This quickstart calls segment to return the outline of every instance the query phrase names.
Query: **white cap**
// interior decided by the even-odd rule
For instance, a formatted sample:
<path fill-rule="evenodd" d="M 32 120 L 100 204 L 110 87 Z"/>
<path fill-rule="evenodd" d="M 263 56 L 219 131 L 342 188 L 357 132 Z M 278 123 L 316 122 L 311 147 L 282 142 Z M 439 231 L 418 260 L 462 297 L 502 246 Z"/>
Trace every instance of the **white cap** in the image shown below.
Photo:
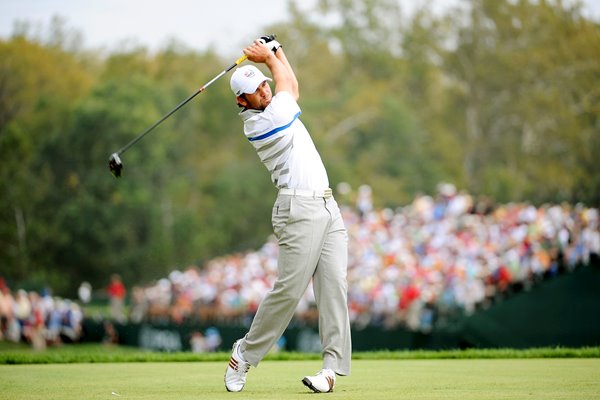
<path fill-rule="evenodd" d="M 250 94 L 256 92 L 257 88 L 265 81 L 271 81 L 271 79 L 265 76 L 259 69 L 252 65 L 245 65 L 235 70 L 231 77 L 230 84 L 232 90 L 237 97 L 245 93 Z"/>

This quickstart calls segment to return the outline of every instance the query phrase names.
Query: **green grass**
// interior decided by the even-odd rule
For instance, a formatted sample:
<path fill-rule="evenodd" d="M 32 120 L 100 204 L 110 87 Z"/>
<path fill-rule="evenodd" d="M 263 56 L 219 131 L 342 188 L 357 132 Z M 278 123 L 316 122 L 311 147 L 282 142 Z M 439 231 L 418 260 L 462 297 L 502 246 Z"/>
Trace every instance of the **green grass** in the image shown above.
<path fill-rule="evenodd" d="M 251 369 L 246 387 L 242 393 L 227 393 L 222 383 L 226 362 L 180 362 L 112 363 L 0 365 L 0 399 L 59 399 L 63 400 L 98 399 L 158 399 L 162 400 L 209 399 L 310 399 L 313 394 L 300 383 L 302 375 L 315 373 L 320 367 L 320 360 L 270 361 L 262 361 L 259 367 Z M 443 359 L 355 360 L 351 377 L 338 377 L 335 392 L 323 395 L 328 399 L 363 400 L 388 399 L 442 399 L 446 400 L 529 399 L 600 399 L 600 358 L 553 359 Z"/>
<path fill-rule="evenodd" d="M 196 354 L 188 352 L 165 353 L 146 351 L 141 349 L 121 346 L 105 346 L 97 344 L 86 344 L 68 345 L 50 348 L 42 352 L 38 352 L 23 344 L 14 344 L 0 341 L 0 364 L 41 364 L 66 363 L 167 362 L 228 361 L 230 352 L 224 352 L 204 354 Z M 478 349 L 434 351 L 394 351 L 358 352 L 353 354 L 353 360 L 412 360 L 435 359 L 520 359 L 543 358 L 600 358 L 600 347 L 576 348 L 536 348 L 524 350 L 506 349 Z M 321 359 L 319 354 L 287 352 L 267 355 L 266 360 L 283 360 L 312 361 Z"/>
<path fill-rule="evenodd" d="M 38 352 L 25 345 L 0 342 L 0 399 L 158 399 L 162 400 L 203 399 L 306 399 L 313 394 L 300 383 L 302 377 L 317 371 L 321 366 L 319 354 L 283 353 L 269 355 L 258 368 L 251 368 L 245 390 L 241 393 L 226 393 L 223 384 L 223 374 L 230 354 L 226 352 L 207 354 L 149 352 L 136 348 L 90 344 L 67 345 Z M 587 348 L 542 348 L 523 350 L 506 349 L 429 351 L 389 351 L 354 353 L 352 376 L 338 378 L 335 391 L 323 396 L 348 400 L 403 399 L 485 400 L 490 399 L 600 399 L 600 347 Z"/>

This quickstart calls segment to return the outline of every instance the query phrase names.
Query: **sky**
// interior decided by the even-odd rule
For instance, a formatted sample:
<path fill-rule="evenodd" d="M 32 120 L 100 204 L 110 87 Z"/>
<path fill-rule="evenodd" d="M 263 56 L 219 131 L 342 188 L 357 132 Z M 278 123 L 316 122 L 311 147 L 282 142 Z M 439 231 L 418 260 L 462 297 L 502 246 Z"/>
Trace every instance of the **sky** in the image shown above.
<path fill-rule="evenodd" d="M 67 27 L 83 34 L 83 44 L 85 48 L 103 49 L 108 50 L 115 49 L 126 43 L 145 46 L 153 50 L 157 50 L 165 46 L 170 39 L 175 39 L 194 49 L 203 50 L 210 47 L 222 54 L 232 54 L 231 49 L 241 48 L 263 32 L 264 27 L 285 21 L 287 17 L 287 0 L 264 0 L 260 1 L 238 0 L 215 0 L 209 1 L 193 0 L 7 0 L 0 0 L 0 38 L 9 38 L 17 21 L 26 21 L 36 28 L 43 29 L 48 27 L 52 18 L 58 16 L 64 18 Z M 600 21 L 600 0 L 585 0 L 585 14 Z M 456 5 L 461 0 L 432 0 L 434 11 L 439 11 L 450 5 Z M 424 0 L 398 0 L 409 11 Z M 315 0 L 298 1 L 303 8 L 314 4 Z"/>
<path fill-rule="evenodd" d="M 287 16 L 287 1 L 214 0 L 210 1 L 193 0 L 6 0 L 0 0 L 0 37 L 9 37 L 13 31 L 15 20 L 27 21 L 34 26 L 48 26 L 53 16 L 61 16 L 66 20 L 67 26 L 83 33 L 84 47 L 103 48 L 108 49 L 115 48 L 126 42 L 139 44 L 155 49 L 163 47 L 170 39 L 175 38 L 192 48 L 203 49 L 210 47 L 220 50 L 248 43 L 261 33 L 261 28 L 285 20 Z"/>

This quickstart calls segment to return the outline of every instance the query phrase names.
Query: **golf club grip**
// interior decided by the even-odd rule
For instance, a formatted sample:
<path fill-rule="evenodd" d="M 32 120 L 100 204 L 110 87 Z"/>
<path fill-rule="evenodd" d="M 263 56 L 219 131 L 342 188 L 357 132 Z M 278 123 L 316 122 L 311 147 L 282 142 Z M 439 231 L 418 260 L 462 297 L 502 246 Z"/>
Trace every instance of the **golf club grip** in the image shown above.
<path fill-rule="evenodd" d="M 240 64 L 246 60 L 247 60 L 247 55 L 245 54 L 242 56 L 237 60 L 235 62 L 234 66 Z M 233 68 L 232 66 L 230 69 Z"/>

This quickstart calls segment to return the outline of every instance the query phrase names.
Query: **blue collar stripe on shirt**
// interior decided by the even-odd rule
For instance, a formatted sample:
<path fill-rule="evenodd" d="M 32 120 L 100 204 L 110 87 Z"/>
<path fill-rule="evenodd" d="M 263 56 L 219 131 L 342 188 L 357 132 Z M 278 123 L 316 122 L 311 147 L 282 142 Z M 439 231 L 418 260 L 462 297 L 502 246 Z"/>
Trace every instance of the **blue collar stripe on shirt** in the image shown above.
<path fill-rule="evenodd" d="M 293 117 L 292 121 L 285 125 L 274 129 L 266 133 L 259 136 L 257 136 L 247 139 L 250 141 L 255 141 L 265 139 L 277 133 L 290 127 L 295 120 L 300 116 L 301 112 L 299 112 Z"/>

